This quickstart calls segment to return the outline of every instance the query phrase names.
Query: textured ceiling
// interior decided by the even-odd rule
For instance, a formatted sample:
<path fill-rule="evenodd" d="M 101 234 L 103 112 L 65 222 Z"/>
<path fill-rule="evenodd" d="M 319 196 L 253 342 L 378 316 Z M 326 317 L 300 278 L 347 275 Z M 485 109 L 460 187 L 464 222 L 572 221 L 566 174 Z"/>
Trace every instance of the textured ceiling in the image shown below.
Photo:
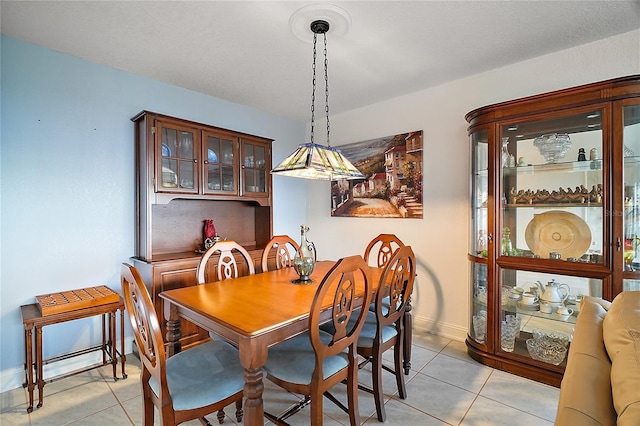
<path fill-rule="evenodd" d="M 312 47 L 310 43 L 295 36 L 289 27 L 289 19 L 298 9 L 318 2 L 270 1 L 4 1 L 0 2 L 1 34 L 98 63 L 301 121 L 308 121 L 310 113 Z M 331 113 L 345 111 L 524 60 L 640 28 L 640 1 L 513 1 L 336 1 L 327 4 L 344 9 L 351 17 L 351 27 L 340 27 L 328 33 L 330 100 Z M 324 112 L 324 102 L 315 109 Z"/>

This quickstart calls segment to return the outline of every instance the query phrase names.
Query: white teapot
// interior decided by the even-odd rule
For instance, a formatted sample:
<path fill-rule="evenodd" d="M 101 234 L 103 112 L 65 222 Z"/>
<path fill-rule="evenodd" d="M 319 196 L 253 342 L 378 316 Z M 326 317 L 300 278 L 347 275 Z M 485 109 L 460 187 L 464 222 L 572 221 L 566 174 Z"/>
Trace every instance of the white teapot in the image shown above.
<path fill-rule="evenodd" d="M 543 293 L 540 297 L 540 300 L 552 306 L 557 307 L 563 305 L 568 296 L 570 292 L 570 289 L 568 285 L 559 283 L 552 279 L 545 287 L 539 280 L 536 283 Z"/>

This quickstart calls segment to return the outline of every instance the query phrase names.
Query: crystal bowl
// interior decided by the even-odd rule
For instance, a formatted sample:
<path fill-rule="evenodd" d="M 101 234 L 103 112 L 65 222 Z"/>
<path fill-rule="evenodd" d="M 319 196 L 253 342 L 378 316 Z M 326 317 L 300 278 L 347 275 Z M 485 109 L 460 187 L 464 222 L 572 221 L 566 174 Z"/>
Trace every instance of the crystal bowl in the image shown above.
<path fill-rule="evenodd" d="M 532 332 L 534 339 L 539 340 L 544 340 L 560 344 L 566 348 L 568 345 L 571 339 L 570 335 L 562 332 L 549 330 L 539 329 L 534 329 Z"/>
<path fill-rule="evenodd" d="M 568 348 L 563 345 L 549 340 L 531 338 L 526 341 L 527 348 L 530 355 L 533 359 L 548 363 L 555 365 L 559 365 L 564 359 Z"/>
<path fill-rule="evenodd" d="M 560 134 L 554 133 L 552 134 L 545 134 L 534 139 L 534 145 L 545 159 L 547 163 L 556 163 L 563 158 L 567 151 L 571 148 L 572 144 L 568 134 Z"/>

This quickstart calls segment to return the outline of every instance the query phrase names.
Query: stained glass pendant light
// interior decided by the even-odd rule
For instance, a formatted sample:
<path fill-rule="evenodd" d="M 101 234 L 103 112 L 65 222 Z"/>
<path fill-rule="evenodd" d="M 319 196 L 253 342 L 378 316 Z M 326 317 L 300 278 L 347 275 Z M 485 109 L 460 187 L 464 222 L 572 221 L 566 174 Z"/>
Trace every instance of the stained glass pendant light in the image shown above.
<path fill-rule="evenodd" d="M 311 120 L 310 143 L 301 144 L 295 151 L 271 171 L 272 174 L 319 180 L 364 179 L 364 175 L 337 149 L 330 146 L 330 138 L 328 78 L 327 43 L 326 34 L 329 29 L 329 23 L 324 20 L 316 20 L 311 23 L 310 27 L 313 34 L 313 84 L 311 108 Z M 322 34 L 324 39 L 324 67 L 325 89 L 325 106 L 327 129 L 327 146 L 319 145 L 314 142 L 315 107 L 316 79 L 316 44 L 318 34 Z"/>

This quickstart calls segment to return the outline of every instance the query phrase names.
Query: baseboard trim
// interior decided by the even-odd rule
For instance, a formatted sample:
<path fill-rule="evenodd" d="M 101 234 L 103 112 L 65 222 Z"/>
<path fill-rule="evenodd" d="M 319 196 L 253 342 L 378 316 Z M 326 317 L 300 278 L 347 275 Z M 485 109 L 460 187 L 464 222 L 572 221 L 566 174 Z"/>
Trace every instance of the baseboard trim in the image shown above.
<path fill-rule="evenodd" d="M 413 333 L 424 333 L 431 334 L 457 341 L 464 342 L 468 334 L 468 330 L 458 325 L 435 321 L 426 318 L 413 315 Z"/>

